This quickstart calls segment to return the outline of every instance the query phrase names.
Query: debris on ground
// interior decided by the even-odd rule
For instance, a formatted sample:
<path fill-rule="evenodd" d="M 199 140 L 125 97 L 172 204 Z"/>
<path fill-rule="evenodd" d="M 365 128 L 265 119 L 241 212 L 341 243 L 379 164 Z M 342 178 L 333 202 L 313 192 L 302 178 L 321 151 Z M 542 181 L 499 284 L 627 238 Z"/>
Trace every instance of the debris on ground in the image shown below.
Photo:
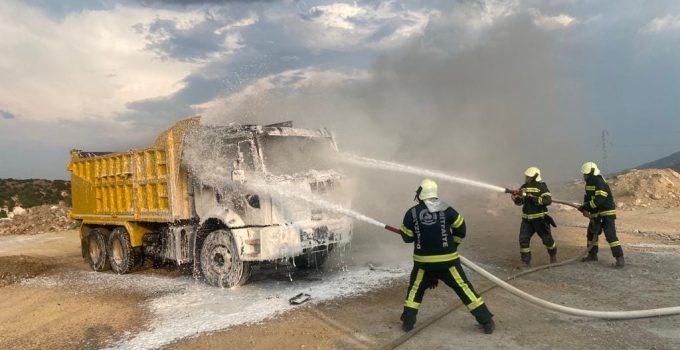
<path fill-rule="evenodd" d="M 667 208 L 680 206 L 680 174 L 672 169 L 644 169 L 640 170 L 634 169 L 630 171 L 616 176 L 609 182 L 616 199 L 619 209 L 625 209 L 635 207 L 660 207 Z"/>
<path fill-rule="evenodd" d="M 299 305 L 304 303 L 310 300 L 311 299 L 311 295 L 304 293 L 300 293 L 288 300 L 291 305 Z"/>
<path fill-rule="evenodd" d="M 76 228 L 76 222 L 68 218 L 69 207 L 59 203 L 59 205 L 41 205 L 27 209 L 26 212 L 19 215 L 15 215 L 11 220 L 4 220 L 0 221 L 0 236 L 5 235 L 32 234 L 36 234 L 61 231 Z"/>
<path fill-rule="evenodd" d="M 607 177 L 607 181 L 613 193 L 619 210 L 634 210 L 638 208 L 669 208 L 680 207 L 680 173 L 670 168 L 666 169 L 634 169 L 611 177 Z M 583 180 L 575 180 L 565 183 L 558 183 L 551 187 L 553 198 L 578 203 L 582 202 L 585 184 Z M 565 206 L 555 206 L 560 211 L 573 210 Z"/>
<path fill-rule="evenodd" d="M 369 270 L 374 271 L 380 271 L 394 273 L 404 273 L 403 269 L 390 267 L 384 267 L 370 263 L 367 264 Z"/>

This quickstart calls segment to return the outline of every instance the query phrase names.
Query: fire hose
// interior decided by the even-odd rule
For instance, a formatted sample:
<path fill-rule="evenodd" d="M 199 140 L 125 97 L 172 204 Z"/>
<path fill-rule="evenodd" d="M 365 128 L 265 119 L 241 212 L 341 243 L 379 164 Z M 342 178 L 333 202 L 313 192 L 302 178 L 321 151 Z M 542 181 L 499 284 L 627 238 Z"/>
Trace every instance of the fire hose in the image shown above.
<path fill-rule="evenodd" d="M 460 255 L 461 263 L 503 289 L 520 298 L 533 304 L 546 309 L 575 316 L 603 319 L 634 319 L 663 316 L 680 314 L 680 306 L 630 311 L 597 311 L 574 308 L 553 303 L 529 294 L 513 286 L 490 273 L 471 261 Z M 402 233 L 399 229 L 389 225 L 384 225 L 386 230 L 396 233 Z"/>

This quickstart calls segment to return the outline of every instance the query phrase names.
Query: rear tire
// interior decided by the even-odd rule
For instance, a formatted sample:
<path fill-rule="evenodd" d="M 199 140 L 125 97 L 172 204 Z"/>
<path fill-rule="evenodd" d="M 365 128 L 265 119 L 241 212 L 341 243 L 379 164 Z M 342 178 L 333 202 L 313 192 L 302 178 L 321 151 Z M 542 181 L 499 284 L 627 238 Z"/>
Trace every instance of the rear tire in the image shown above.
<path fill-rule="evenodd" d="M 240 259 L 238 252 L 237 246 L 231 233 L 227 230 L 217 230 L 210 233 L 203 242 L 200 254 L 200 262 L 201 270 L 208 284 L 215 286 L 229 288 L 246 284 L 250 276 L 251 268 L 250 263 Z"/>
<path fill-rule="evenodd" d="M 125 274 L 131 271 L 137 264 L 136 254 L 131 244 L 128 232 L 122 227 L 118 227 L 112 231 L 109 239 L 108 250 L 109 263 L 112 271 L 118 274 Z"/>
<path fill-rule="evenodd" d="M 85 249 L 86 249 L 85 259 L 93 271 L 101 272 L 109 269 L 110 267 L 107 255 L 107 249 L 106 238 L 102 230 L 97 228 L 94 228 L 89 231 L 85 241 L 86 245 Z"/>

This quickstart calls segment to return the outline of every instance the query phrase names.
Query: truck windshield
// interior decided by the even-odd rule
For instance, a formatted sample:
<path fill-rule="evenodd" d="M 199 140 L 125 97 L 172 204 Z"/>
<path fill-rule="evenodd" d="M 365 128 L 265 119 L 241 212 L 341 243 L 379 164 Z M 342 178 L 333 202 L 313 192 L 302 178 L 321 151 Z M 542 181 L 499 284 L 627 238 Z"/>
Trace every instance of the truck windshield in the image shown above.
<path fill-rule="evenodd" d="M 304 172 L 311 170 L 328 170 L 333 168 L 333 164 L 335 152 L 330 138 L 320 137 L 280 136 L 265 136 L 263 139 L 263 153 L 265 166 L 269 172 L 276 175 L 293 174 Z"/>

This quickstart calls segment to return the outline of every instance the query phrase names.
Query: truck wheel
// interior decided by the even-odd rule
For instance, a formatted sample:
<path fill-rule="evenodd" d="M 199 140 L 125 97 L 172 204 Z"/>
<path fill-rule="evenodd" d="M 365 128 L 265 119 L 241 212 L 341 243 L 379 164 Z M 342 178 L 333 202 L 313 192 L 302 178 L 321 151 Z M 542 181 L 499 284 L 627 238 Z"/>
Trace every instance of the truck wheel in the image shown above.
<path fill-rule="evenodd" d="M 99 272 L 108 270 L 110 266 L 107 257 L 106 237 L 105 237 L 103 232 L 99 229 L 96 228 L 89 231 L 85 242 L 86 244 L 86 250 L 85 259 L 93 271 Z"/>
<path fill-rule="evenodd" d="M 200 257 L 201 270 L 206 280 L 210 285 L 228 288 L 245 284 L 250 276 L 251 267 L 249 262 L 241 261 L 238 252 L 237 246 L 230 232 L 226 230 L 218 230 L 210 233 L 203 242 Z"/>
<path fill-rule="evenodd" d="M 136 266 L 136 255 L 132 247 L 128 233 L 124 228 L 118 227 L 112 231 L 109 239 L 108 250 L 109 261 L 112 271 L 118 274 L 125 274 L 131 271 Z"/>
<path fill-rule="evenodd" d="M 323 250 L 325 251 L 319 251 L 312 253 L 305 254 L 298 256 L 294 258 L 294 263 L 295 267 L 302 269 L 320 268 L 327 260 L 330 252 Z"/>

